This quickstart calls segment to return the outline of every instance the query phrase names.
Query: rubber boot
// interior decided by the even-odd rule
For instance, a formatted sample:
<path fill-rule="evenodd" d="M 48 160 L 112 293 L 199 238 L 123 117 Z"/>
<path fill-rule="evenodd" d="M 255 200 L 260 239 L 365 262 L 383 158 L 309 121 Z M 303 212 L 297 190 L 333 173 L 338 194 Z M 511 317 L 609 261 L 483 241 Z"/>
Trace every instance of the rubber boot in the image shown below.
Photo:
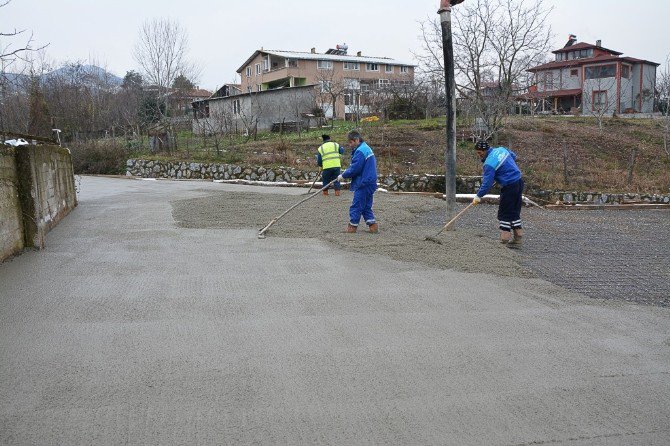
<path fill-rule="evenodd" d="M 377 223 L 373 223 L 368 226 L 369 230 L 369 232 L 375 234 L 379 232 L 378 228 L 378 224 Z"/>
<path fill-rule="evenodd" d="M 323 193 L 324 196 L 328 196 L 329 194 L 328 190 L 324 190 Z"/>
<path fill-rule="evenodd" d="M 335 190 L 335 196 L 340 196 L 340 190 Z"/>
<path fill-rule="evenodd" d="M 347 229 L 346 227 L 345 233 L 356 233 L 357 231 L 357 226 L 356 226 L 349 224 L 348 223 Z"/>

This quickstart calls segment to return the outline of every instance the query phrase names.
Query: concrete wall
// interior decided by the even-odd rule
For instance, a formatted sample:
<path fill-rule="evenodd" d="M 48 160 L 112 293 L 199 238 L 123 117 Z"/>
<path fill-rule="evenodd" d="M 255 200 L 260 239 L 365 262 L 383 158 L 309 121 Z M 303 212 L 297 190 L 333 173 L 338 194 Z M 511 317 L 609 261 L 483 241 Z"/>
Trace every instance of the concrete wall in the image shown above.
<path fill-rule="evenodd" d="M 18 183 L 18 177 L 16 165 L 16 154 L 14 148 L 0 146 L 0 261 L 21 251 L 24 247 L 23 223 L 19 198 Z"/>
<path fill-rule="evenodd" d="M 44 248 L 47 232 L 52 228 L 77 205 L 76 194 L 71 156 L 69 150 L 56 146 L 24 146 L 8 150 L 3 147 L 0 165 L 0 213 L 2 220 L 0 227 L 0 261 L 26 247 Z"/>
<path fill-rule="evenodd" d="M 273 123 L 285 121 L 302 121 L 307 125 L 307 120 L 301 117 L 301 113 L 310 113 L 316 105 L 314 86 L 297 87 L 265 91 L 257 93 L 244 94 L 222 98 L 213 99 L 209 101 L 209 118 L 193 119 L 193 133 L 218 133 L 243 132 L 247 127 L 250 132 L 256 123 L 258 130 L 269 130 Z"/>

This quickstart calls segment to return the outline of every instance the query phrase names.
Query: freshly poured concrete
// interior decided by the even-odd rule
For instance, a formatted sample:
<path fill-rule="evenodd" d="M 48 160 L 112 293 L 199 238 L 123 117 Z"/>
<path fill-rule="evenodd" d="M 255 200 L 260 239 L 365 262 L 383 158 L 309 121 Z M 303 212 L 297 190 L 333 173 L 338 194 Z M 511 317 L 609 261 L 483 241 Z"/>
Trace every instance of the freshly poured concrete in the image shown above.
<path fill-rule="evenodd" d="M 47 236 L 47 250 L 24 254 L 0 266 L 0 442 L 7 444 L 474 444 L 664 445 L 670 443 L 670 313 L 667 309 L 597 301 L 559 292 L 546 282 L 448 271 L 339 249 L 313 239 L 256 238 L 258 226 L 247 229 L 185 229 L 175 225 L 170 202 L 224 191 L 286 194 L 303 192 L 203 183 L 84 178 L 79 206 Z"/>

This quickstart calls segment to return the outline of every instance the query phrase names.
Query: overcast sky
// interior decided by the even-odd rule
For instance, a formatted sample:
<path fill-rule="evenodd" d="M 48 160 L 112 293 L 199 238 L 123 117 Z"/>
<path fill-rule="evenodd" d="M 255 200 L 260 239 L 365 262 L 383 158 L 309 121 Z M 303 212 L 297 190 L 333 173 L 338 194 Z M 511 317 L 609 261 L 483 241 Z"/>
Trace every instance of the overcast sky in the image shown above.
<path fill-rule="evenodd" d="M 27 29 L 33 32 L 37 44 L 49 43 L 46 56 L 54 62 L 75 61 L 95 62 L 121 77 L 130 69 L 138 70 L 131 54 L 141 23 L 148 18 L 168 17 L 178 21 L 188 31 L 191 57 L 203 67 L 198 85 L 211 90 L 235 79 L 237 68 L 258 48 L 306 51 L 315 46 L 320 53 L 340 43 L 348 43 L 350 55 L 362 50 L 364 55 L 391 57 L 402 61 L 413 62 L 412 50 L 419 49 L 417 21 L 436 16 L 438 0 L 340 0 L 332 1 L 310 0 L 224 0 L 13 0 L 10 4 L 0 9 L 0 31 L 5 32 L 10 28 Z M 666 0 L 545 0 L 546 4 L 553 7 L 549 22 L 554 34 L 554 48 L 562 47 L 570 33 L 576 34 L 579 41 L 594 42 L 601 38 L 603 46 L 621 52 L 625 55 L 663 63 L 670 52 L 670 40 L 667 36 L 670 1 Z"/>

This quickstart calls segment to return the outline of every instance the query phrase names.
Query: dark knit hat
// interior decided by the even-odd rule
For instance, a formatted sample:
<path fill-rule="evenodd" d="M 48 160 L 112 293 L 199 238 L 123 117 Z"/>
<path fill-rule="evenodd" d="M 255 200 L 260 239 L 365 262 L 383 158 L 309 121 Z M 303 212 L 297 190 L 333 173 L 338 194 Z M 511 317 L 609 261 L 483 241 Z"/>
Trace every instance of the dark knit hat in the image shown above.
<path fill-rule="evenodd" d="M 487 141 L 483 140 L 479 140 L 475 145 L 475 149 L 478 150 L 483 151 L 487 151 L 490 147 Z"/>
<path fill-rule="evenodd" d="M 324 134 L 323 133 L 322 138 L 324 142 L 326 141 L 329 141 L 330 140 L 330 136 L 326 134 Z"/>

